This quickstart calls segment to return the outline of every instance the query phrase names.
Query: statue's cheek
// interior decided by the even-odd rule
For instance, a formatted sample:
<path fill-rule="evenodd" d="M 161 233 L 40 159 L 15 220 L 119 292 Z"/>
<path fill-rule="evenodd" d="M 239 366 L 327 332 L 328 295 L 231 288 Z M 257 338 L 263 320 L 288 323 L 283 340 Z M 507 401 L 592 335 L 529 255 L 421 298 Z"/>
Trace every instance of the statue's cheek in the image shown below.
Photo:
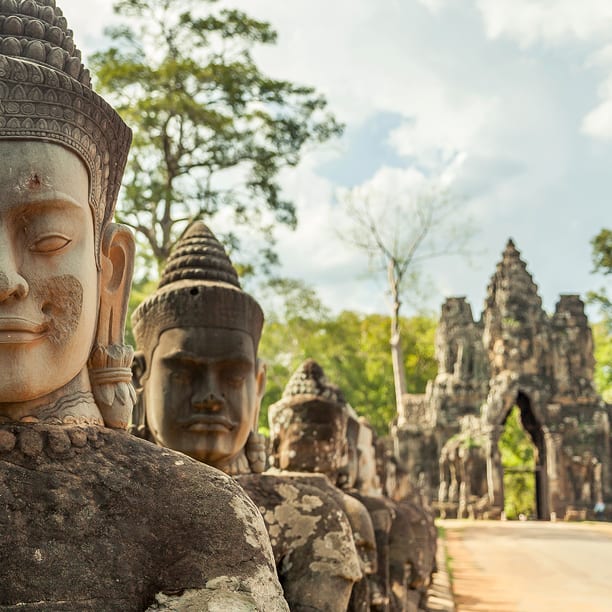
<path fill-rule="evenodd" d="M 49 341 L 53 344 L 59 346 L 67 342 L 75 333 L 81 320 L 83 309 L 83 298 L 84 292 L 82 284 L 75 276 L 65 275 L 48 279 L 43 279 L 32 284 L 31 288 L 32 296 L 40 306 L 43 313 L 50 323 Z"/>

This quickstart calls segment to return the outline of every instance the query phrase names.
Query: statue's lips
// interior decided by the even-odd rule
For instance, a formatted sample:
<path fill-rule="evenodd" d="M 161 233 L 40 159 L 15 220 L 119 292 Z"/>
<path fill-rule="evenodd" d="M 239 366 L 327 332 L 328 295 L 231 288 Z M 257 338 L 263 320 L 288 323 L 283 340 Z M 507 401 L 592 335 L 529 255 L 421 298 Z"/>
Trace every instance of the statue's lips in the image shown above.
<path fill-rule="evenodd" d="M 15 317 L 0 317 L 0 344 L 20 344 L 33 342 L 45 336 L 49 330 L 48 324 L 42 323 L 37 323 L 26 319 Z"/>
<path fill-rule="evenodd" d="M 235 424 L 227 418 L 219 415 L 193 415 L 179 422 L 180 426 L 192 432 L 208 432 L 215 431 L 220 432 L 231 431 L 235 428 Z"/>

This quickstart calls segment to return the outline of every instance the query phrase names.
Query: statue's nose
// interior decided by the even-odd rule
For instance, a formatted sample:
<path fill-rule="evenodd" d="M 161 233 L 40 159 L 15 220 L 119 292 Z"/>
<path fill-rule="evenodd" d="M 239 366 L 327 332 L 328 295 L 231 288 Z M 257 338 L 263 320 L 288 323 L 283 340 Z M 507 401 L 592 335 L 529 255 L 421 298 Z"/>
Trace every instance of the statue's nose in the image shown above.
<path fill-rule="evenodd" d="M 201 372 L 199 383 L 192 398 L 192 404 L 199 409 L 206 410 L 216 411 L 222 408 L 224 403 L 224 399 L 220 391 L 217 379 L 213 372 L 206 369 Z"/>
<path fill-rule="evenodd" d="M 22 299 L 27 296 L 29 292 L 29 287 L 27 282 L 18 270 L 12 250 L 6 243 L 0 245 L 0 303 L 12 298 Z"/>

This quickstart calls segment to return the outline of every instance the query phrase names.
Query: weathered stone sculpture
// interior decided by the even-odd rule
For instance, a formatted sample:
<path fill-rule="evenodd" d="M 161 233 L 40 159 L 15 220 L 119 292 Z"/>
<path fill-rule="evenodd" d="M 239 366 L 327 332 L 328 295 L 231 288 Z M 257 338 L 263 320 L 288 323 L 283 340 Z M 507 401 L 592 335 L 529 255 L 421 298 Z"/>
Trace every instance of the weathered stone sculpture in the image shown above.
<path fill-rule="evenodd" d="M 584 516 L 591 515 L 595 504 L 612 506 L 612 467 L 610 428 L 610 409 L 595 392 L 593 382 L 593 342 L 582 302 L 577 295 L 562 295 L 552 316 L 546 315 L 535 283 L 514 243 L 510 239 L 489 285 L 481 321 L 475 321 L 465 298 L 449 298 L 443 306 L 436 343 L 439 365 L 437 378 L 430 382 L 425 395 L 405 397 L 403 414 L 399 415 L 394 433 L 397 456 L 415 483 L 420 471 L 427 473 L 434 485 L 439 485 L 439 508 L 441 512 L 493 517 L 500 515 L 503 508 L 503 470 L 498 445 L 509 411 L 516 405 L 520 408 L 522 423 L 537 450 L 536 459 L 537 514 L 539 518 Z M 590 452 L 600 467 L 586 481 L 599 483 L 600 494 L 582 494 L 580 471 L 589 472 L 590 460 L 581 459 Z"/>
<path fill-rule="evenodd" d="M 177 453 L 161 449 L 118 430 L 126 426 L 131 412 L 131 350 L 123 346 L 123 330 L 133 262 L 133 240 L 129 232 L 110 223 L 130 140 L 130 132 L 111 108 L 92 91 L 65 19 L 53 0 L 0 0 L 0 495 L 0 608 L 27 610 L 84 610 L 213 609 L 285 610 L 265 530 L 256 508 L 232 480 Z"/>
<path fill-rule="evenodd" d="M 390 556 L 396 559 L 394 572 L 401 579 L 401 569 L 398 562 L 406 552 L 403 548 L 403 541 L 410 541 L 408 573 L 406 573 L 405 592 L 398 588 L 402 583 L 396 578 L 394 582 L 394 593 L 396 597 L 403 593 L 407 604 L 406 609 L 410 612 L 426 608 L 427 591 L 431 583 L 432 574 L 436 571 L 435 560 L 437 541 L 437 535 L 433 513 L 423 502 L 422 497 L 414 488 L 407 472 L 398 468 L 391 484 L 387 478 L 387 495 L 396 502 L 397 510 L 397 518 L 390 539 Z"/>
<path fill-rule="evenodd" d="M 265 367 L 256 357 L 263 324 L 263 314 L 258 303 L 241 289 L 237 274 L 221 244 L 203 223 L 197 221 L 188 229 L 169 258 L 158 288 L 136 311 L 133 318 L 135 335 L 140 352 L 136 369 L 142 386 L 142 406 L 138 417 L 141 432 L 157 444 L 178 450 L 234 476 L 262 512 L 269 533 L 284 594 L 292 611 L 313 610 L 332 612 L 346 610 L 353 583 L 361 577 L 359 562 L 348 520 L 334 499 L 317 488 L 281 475 L 262 474 L 266 459 L 262 437 L 257 432 L 259 409 L 265 385 Z"/>
<path fill-rule="evenodd" d="M 340 476 L 344 477 L 348 461 L 347 450 L 347 412 L 344 398 L 338 388 L 328 382 L 321 367 L 313 360 L 307 360 L 298 368 L 289 381 L 280 401 L 270 406 L 269 411 L 273 466 L 281 473 L 288 473 L 297 481 L 308 483 L 336 496 L 350 520 L 361 562 L 364 578 L 355 585 L 348 610 L 369 610 L 371 601 L 369 577 L 377 572 L 376 544 L 373 525 L 367 510 L 359 501 L 335 488 Z"/>
<path fill-rule="evenodd" d="M 353 409 L 347 403 L 348 420 L 347 425 L 348 463 L 345 477 L 340 480 L 341 489 L 362 503 L 369 513 L 372 521 L 376 540 L 377 562 L 377 573 L 369 576 L 371 609 L 378 612 L 390 610 L 389 553 L 389 537 L 395 513 L 389 502 L 382 497 L 382 489 L 378 480 L 376 461 L 372 445 L 372 432 L 367 422 L 361 423 Z"/>

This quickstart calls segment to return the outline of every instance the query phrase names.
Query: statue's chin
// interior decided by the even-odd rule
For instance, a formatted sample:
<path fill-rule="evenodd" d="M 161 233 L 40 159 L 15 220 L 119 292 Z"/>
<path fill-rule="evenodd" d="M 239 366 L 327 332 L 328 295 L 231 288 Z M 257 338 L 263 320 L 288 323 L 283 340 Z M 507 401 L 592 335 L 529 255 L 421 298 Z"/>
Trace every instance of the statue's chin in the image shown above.
<path fill-rule="evenodd" d="M 31 362 L 26 365 L 12 363 L 10 368 L 5 366 L 0 347 L 0 371 L 4 373 L 0 378 L 0 415 L 17 420 L 25 416 L 38 417 L 39 413 L 53 407 L 54 416 L 61 416 L 61 405 L 69 405 L 71 409 L 71 414 L 78 414 L 81 401 L 77 402 L 71 401 L 71 397 L 80 395 L 90 391 L 85 365 L 76 373 L 71 370 L 61 370 L 49 366 L 33 367 Z M 91 413 L 91 409 L 86 409 L 87 414 Z"/>

